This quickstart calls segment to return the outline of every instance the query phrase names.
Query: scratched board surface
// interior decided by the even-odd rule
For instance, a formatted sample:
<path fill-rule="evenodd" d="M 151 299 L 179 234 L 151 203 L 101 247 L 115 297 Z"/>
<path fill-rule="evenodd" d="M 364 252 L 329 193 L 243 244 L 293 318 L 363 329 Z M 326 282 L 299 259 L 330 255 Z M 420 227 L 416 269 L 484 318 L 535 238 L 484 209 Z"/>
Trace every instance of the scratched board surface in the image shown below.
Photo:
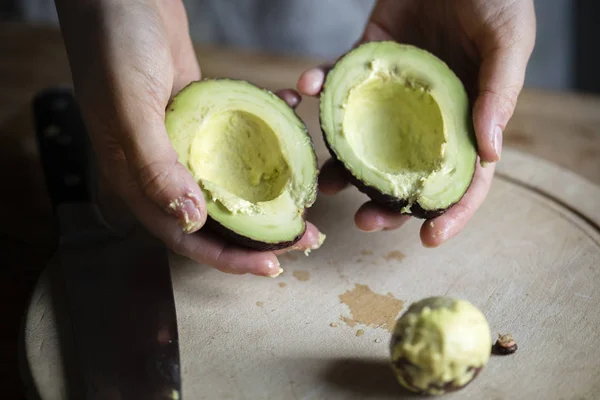
<path fill-rule="evenodd" d="M 310 219 L 328 236 L 322 248 L 307 256 L 297 252 L 280 258 L 285 271 L 278 279 L 227 275 L 173 256 L 173 272 L 182 351 L 183 399 L 395 399 L 412 396 L 398 386 L 388 365 L 390 332 L 396 319 L 411 302 L 430 295 L 448 295 L 468 299 L 486 314 L 493 334 L 511 332 L 520 346 L 514 355 L 492 357 L 486 369 L 464 390 L 445 396 L 450 399 L 504 399 L 527 398 L 562 399 L 593 399 L 600 391 L 600 314 L 597 309 L 600 299 L 600 188 L 558 167 L 507 149 L 487 201 L 461 234 L 438 249 L 424 249 L 417 238 L 420 221 L 412 220 L 399 231 L 365 234 L 354 228 L 352 215 L 365 197 L 352 188 L 335 197 L 321 196 L 310 213 Z M 24 334 L 31 383 L 45 399 L 62 399 L 63 386 L 55 323 L 46 276 L 40 280 L 31 302 Z"/>

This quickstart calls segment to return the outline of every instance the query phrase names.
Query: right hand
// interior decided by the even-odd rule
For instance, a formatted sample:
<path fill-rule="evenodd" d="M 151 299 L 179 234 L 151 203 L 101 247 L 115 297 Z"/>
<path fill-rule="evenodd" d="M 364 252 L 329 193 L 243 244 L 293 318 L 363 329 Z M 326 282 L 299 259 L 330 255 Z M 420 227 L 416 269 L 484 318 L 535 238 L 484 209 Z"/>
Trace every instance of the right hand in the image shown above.
<path fill-rule="evenodd" d="M 138 220 L 175 252 L 200 263 L 207 264 L 227 273 L 273 276 L 281 272 L 276 255 L 289 250 L 303 250 L 318 244 L 318 229 L 309 223 L 305 235 L 293 248 L 275 252 L 260 252 L 235 247 L 201 230 L 207 218 L 205 203 L 201 190 L 188 169 L 180 163 L 167 135 L 164 123 L 166 105 L 170 98 L 190 82 L 200 79 L 201 73 L 188 31 L 187 17 L 182 1 L 141 0 L 129 2 L 106 0 L 85 1 L 67 0 L 55 0 L 70 64 L 74 87 L 99 164 L 100 172 L 113 190 L 126 204 Z M 285 90 L 277 93 L 292 107 L 299 105 L 300 97 L 295 91 Z M 176 204 L 175 210 L 169 207 Z"/>

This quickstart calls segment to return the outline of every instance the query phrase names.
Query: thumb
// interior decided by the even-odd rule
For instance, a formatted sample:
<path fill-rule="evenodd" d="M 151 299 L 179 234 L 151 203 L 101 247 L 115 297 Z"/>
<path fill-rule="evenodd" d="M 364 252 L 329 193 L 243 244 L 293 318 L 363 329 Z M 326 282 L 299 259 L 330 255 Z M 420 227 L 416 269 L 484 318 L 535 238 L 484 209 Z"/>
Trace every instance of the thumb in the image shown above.
<path fill-rule="evenodd" d="M 509 46 L 496 49 L 483 57 L 479 73 L 478 91 L 473 110 L 473 121 L 479 149 L 479 154 L 482 161 L 489 162 L 495 162 L 500 160 L 502 148 L 503 133 L 514 112 L 518 98 L 524 83 L 525 73 L 531 50 L 527 49 L 517 49 Z"/>
<path fill-rule="evenodd" d="M 164 123 L 164 112 L 152 113 L 141 113 L 142 108 L 130 108 L 130 110 L 141 110 L 128 117 L 135 122 L 135 129 L 130 129 L 121 136 L 121 144 L 126 158 L 129 171 L 134 183 L 145 196 L 163 210 L 176 218 L 183 231 L 187 233 L 193 233 L 202 227 L 206 220 L 206 211 L 204 198 L 197 183 L 188 169 L 178 161 L 178 157 L 169 140 Z"/>

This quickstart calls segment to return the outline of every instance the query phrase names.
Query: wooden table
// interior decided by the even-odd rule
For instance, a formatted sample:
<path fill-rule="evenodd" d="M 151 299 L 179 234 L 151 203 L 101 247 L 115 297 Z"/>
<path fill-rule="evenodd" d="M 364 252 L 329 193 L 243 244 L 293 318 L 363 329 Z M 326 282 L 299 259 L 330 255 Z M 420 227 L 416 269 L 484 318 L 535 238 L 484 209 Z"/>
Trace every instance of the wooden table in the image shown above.
<path fill-rule="evenodd" d="M 0 26 L 0 90 L 0 149 L 2 194 L 0 213 L 1 225 L 0 249 L 2 256 L 0 283 L 0 311 L 4 317 L 0 338 L 0 352 L 4 355 L 0 369 L 1 376 L 0 391 L 6 399 L 23 398 L 17 365 L 17 337 L 24 309 L 33 284 L 55 247 L 55 236 L 50 216 L 49 202 L 45 192 L 33 136 L 29 108 L 30 100 L 37 90 L 49 85 L 70 82 L 68 66 L 59 31 L 52 28 L 5 24 Z M 525 89 L 521 97 L 514 117 L 505 134 L 505 146 L 520 149 L 574 171 L 592 182 L 600 184 L 600 98 L 569 93 L 552 93 Z M 301 72 L 321 61 L 277 56 L 198 46 L 198 51 L 204 76 L 226 76 L 250 80 L 269 89 L 293 87 Z M 315 113 L 316 99 L 305 99 L 297 112 L 303 117 Z M 314 118 L 307 118 L 309 129 L 314 136 L 320 134 Z"/>

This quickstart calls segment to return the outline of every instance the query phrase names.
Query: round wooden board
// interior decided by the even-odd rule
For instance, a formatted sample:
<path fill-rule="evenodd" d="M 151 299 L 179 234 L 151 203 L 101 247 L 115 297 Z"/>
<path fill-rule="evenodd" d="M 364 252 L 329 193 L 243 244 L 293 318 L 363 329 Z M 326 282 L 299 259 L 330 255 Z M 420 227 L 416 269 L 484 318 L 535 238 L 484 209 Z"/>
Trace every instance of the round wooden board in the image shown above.
<path fill-rule="evenodd" d="M 174 256 L 172 269 L 177 307 L 181 346 L 184 399 L 395 399 L 413 396 L 399 387 L 388 366 L 390 330 L 394 320 L 411 302 L 430 295 L 447 295 L 468 299 L 485 313 L 493 332 L 511 332 L 517 340 L 520 349 L 510 356 L 494 356 L 478 378 L 463 390 L 446 396 L 450 399 L 586 399 L 597 398 L 600 391 L 600 290 L 600 188 L 557 166 L 506 149 L 488 199 L 461 234 L 438 249 L 422 248 L 417 234 L 421 221 L 414 220 L 398 231 L 366 234 L 355 229 L 352 216 L 365 197 L 352 188 L 335 197 L 320 196 L 309 217 L 328 237 L 322 248 L 307 256 L 297 254 L 281 257 L 285 273 L 276 279 L 227 275 Z M 44 399 L 64 399 L 64 386 L 57 334 L 55 302 L 45 272 L 33 294 L 24 327 L 24 373 L 31 377 L 31 388 Z"/>

